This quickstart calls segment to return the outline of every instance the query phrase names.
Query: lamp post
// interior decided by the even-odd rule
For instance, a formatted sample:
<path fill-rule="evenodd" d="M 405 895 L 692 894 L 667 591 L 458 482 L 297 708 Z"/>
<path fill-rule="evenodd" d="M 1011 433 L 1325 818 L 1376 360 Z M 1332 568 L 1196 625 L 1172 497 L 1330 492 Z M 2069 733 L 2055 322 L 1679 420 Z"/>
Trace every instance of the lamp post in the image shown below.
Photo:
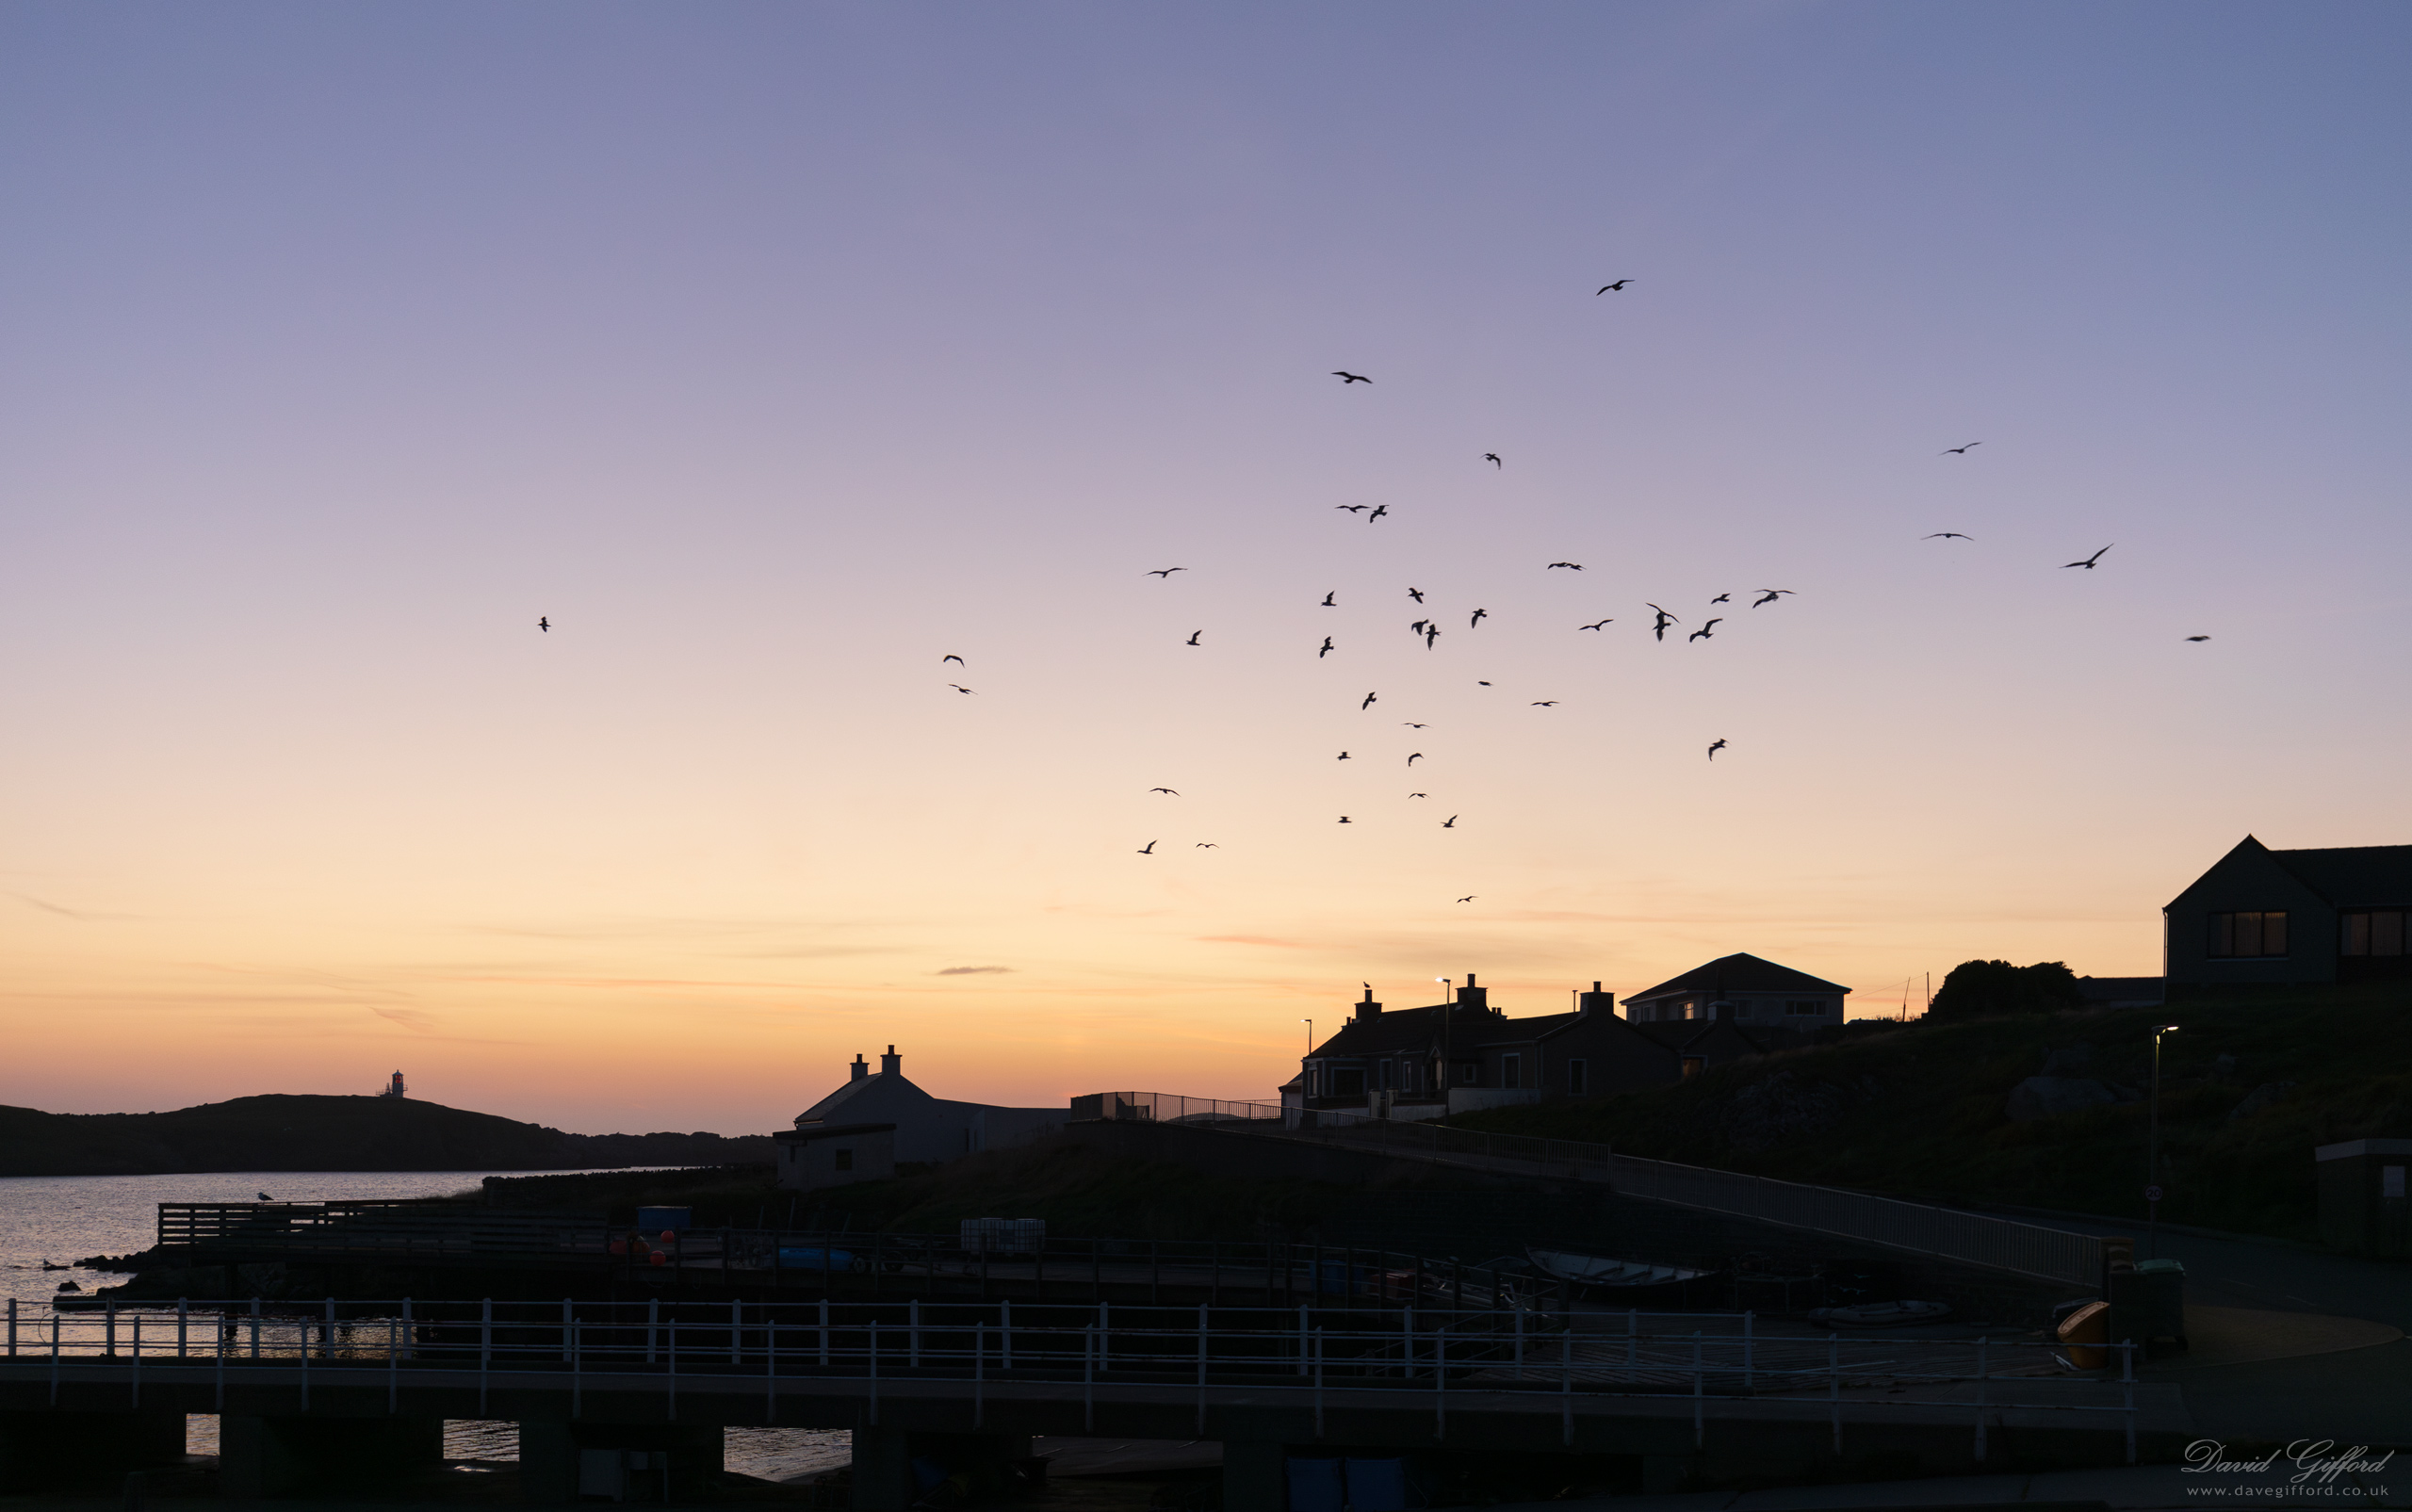
<path fill-rule="evenodd" d="M 2161 1040 L 2165 1035 L 2178 1032 L 2179 1026 L 2169 1024 L 2154 1026 L 2148 1129 L 2147 1181 L 2144 1192 L 2148 1206 L 2148 1258 L 2157 1258 L 2157 1210 L 2163 1192 L 2159 1181 L 2158 1146 L 2158 1113 Z"/>
<path fill-rule="evenodd" d="M 1442 1064 L 1439 1069 L 1439 1080 L 1441 1110 L 1440 1121 L 1445 1123 L 1449 1114 L 1453 1085 L 1454 1066 L 1451 1055 L 1450 1023 L 1453 979 L 1441 977 L 1434 980 L 1444 987 L 1442 1019 Z"/>

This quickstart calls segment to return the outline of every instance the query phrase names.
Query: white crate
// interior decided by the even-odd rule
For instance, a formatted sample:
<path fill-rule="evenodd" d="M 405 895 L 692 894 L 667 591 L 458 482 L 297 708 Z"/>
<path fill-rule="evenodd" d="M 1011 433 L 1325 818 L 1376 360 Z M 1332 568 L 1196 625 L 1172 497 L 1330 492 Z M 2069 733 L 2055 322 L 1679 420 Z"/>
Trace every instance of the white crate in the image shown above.
<path fill-rule="evenodd" d="M 1046 1227 L 1044 1219 L 984 1218 L 961 1220 L 959 1246 L 964 1252 L 973 1254 L 1034 1254 L 1044 1248 Z"/>

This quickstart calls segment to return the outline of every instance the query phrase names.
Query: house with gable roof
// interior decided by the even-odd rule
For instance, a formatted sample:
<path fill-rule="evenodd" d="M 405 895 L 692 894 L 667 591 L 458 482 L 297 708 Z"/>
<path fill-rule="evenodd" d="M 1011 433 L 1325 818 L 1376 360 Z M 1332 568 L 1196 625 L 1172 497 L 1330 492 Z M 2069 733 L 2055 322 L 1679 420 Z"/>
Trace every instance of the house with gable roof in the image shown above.
<path fill-rule="evenodd" d="M 873 1073 L 858 1052 L 849 1068 L 849 1080 L 794 1119 L 798 1138 L 783 1135 L 781 1161 L 803 1158 L 807 1145 L 837 1130 L 892 1128 L 892 1160 L 897 1163 L 946 1162 L 970 1153 L 1025 1143 L 1060 1129 L 1067 1116 L 1066 1109 L 1011 1108 L 937 1098 L 903 1076 L 900 1055 L 891 1044 Z"/>
<path fill-rule="evenodd" d="M 1708 962 L 1623 1000 L 1628 1016 L 1637 1023 L 1648 1025 L 1700 1021 L 1726 1021 L 1750 1029 L 1810 1030 L 1845 1022 L 1845 1000 L 1851 989 L 1745 952 L 1738 952 Z"/>
<path fill-rule="evenodd" d="M 2170 994 L 2232 987 L 2412 980 L 2412 845 L 2272 850 L 2249 835 L 2164 908 L 2164 964 Z"/>

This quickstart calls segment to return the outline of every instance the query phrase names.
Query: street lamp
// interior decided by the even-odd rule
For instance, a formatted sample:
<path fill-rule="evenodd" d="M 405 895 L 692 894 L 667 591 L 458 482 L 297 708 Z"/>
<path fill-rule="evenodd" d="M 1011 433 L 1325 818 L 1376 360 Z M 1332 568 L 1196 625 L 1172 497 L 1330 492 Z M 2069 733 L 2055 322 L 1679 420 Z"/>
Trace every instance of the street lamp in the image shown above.
<path fill-rule="evenodd" d="M 2178 1032 L 2179 1026 L 2167 1024 L 2152 1027 L 2153 1044 L 2148 1130 L 2147 1183 L 2144 1190 L 2148 1207 L 2148 1258 L 2157 1258 L 2157 1209 L 2163 1193 L 2159 1181 L 2158 1146 L 2158 1108 L 2161 1041 L 2164 1036 Z"/>

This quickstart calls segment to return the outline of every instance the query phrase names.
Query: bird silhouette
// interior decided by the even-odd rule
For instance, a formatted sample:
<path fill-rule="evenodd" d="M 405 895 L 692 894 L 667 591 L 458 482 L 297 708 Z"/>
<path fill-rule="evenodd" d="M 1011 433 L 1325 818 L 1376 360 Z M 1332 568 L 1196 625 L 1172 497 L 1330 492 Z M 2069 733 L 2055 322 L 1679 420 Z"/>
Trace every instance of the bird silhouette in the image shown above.
<path fill-rule="evenodd" d="M 1318 652 L 1318 659 L 1322 658 L 1334 648 L 1331 637 L 1325 637 Z"/>
<path fill-rule="evenodd" d="M 1411 792 L 1406 796 L 1410 799 L 1420 799 L 1428 797 L 1428 794 L 1424 792 Z"/>
<path fill-rule="evenodd" d="M 1410 596 L 1415 601 L 1421 604 L 1424 600 L 1424 593 L 1419 589 L 1410 587 L 1407 591 Z"/>
<path fill-rule="evenodd" d="M 1479 608 L 1472 613 L 1470 620 L 1470 628 L 1477 626 L 1480 620 L 1487 617 L 1487 610 Z"/>
<path fill-rule="evenodd" d="M 1171 569 L 1150 570 L 1145 575 L 1156 576 L 1166 578 L 1172 574 L 1181 571 L 1189 570 L 1184 567 L 1176 567 Z"/>
<path fill-rule="evenodd" d="M 1183 644 L 1195 647 L 1200 645 L 1199 638 L 1203 630 L 1193 631 L 1192 635 Z"/>
<path fill-rule="evenodd" d="M 1794 595 L 1794 591 L 1783 590 L 1763 590 L 1755 591 L 1763 595 L 1752 603 L 1753 609 L 1777 601 L 1782 596 Z"/>
<path fill-rule="evenodd" d="M 1469 903 L 1475 901 L 1477 895 L 1468 895 L 1456 900 L 1459 903 Z"/>
<path fill-rule="evenodd" d="M 1149 790 L 1152 793 L 1162 793 L 1179 796 L 1178 790 L 1164 787 L 1157 787 Z"/>
<path fill-rule="evenodd" d="M 946 685 L 963 694 L 971 694 L 973 691 L 960 685 L 950 683 Z"/>
<path fill-rule="evenodd" d="M 1721 622 L 1721 617 L 1712 619 L 1687 637 L 1687 642 L 1712 637 L 1714 626 Z"/>
<path fill-rule="evenodd" d="M 1333 506 L 1337 510 L 1354 512 L 1365 511 L 1370 506 L 1361 505 L 1346 505 Z"/>
<path fill-rule="evenodd" d="M 1974 446 L 1982 444 L 1980 442 L 1971 442 L 1962 447 L 1951 448 L 1947 448 L 1939 454 L 1944 455 L 1955 454 L 1964 455 Z"/>
<path fill-rule="evenodd" d="M 1654 627 L 1654 635 L 1656 640 L 1663 642 L 1664 630 L 1670 625 L 1680 623 L 1678 619 L 1653 603 L 1645 606 L 1654 610 L 1658 618 Z"/>
<path fill-rule="evenodd" d="M 1326 596 L 1321 602 L 1320 607 L 1336 607 L 1335 599 L 1336 595 L 1336 591 L 1328 592 Z"/>
<path fill-rule="evenodd" d="M 1731 593 L 1720 593 L 1709 602 L 1713 605 L 1719 603 L 1730 602 Z"/>
<path fill-rule="evenodd" d="M 1367 516 L 1367 524 L 1386 515 L 1389 512 L 1386 505 L 1377 505 Z"/>
<path fill-rule="evenodd" d="M 2211 637 L 2208 635 L 2195 635 L 2183 638 L 2190 642 L 2208 642 Z"/>
<path fill-rule="evenodd" d="M 1534 701 L 1531 707 L 1555 707 L 1557 701 L 1552 700 L 1550 701 Z"/>
<path fill-rule="evenodd" d="M 2094 568 L 2101 555 L 2105 554 L 2111 546 L 2106 545 L 2087 559 L 2063 564 L 2063 569 L 2080 567 L 2090 570 Z"/>
<path fill-rule="evenodd" d="M 1135 854 L 1151 854 L 1155 845 L 1160 842 L 1155 840 L 1151 840 L 1147 847 L 1142 849 Z"/>
<path fill-rule="evenodd" d="M 942 664 L 947 661 L 952 661 L 961 665 L 965 665 L 964 660 L 959 655 L 949 654 L 942 657 Z"/>
<path fill-rule="evenodd" d="M 1484 460 L 1493 461 L 1495 468 L 1504 467 L 1504 463 L 1498 454 L 1491 452 L 1483 453 Z"/>
<path fill-rule="evenodd" d="M 1961 539 L 1973 541 L 1974 537 L 1954 531 L 1933 532 L 1920 539 Z"/>
<path fill-rule="evenodd" d="M 1361 704 L 1361 711 L 1369 707 L 1377 700 L 1377 693 L 1370 691 Z"/>
<path fill-rule="evenodd" d="M 1493 685 L 1488 680 L 1477 680 L 1477 686 L 1490 687 Z"/>
<path fill-rule="evenodd" d="M 1349 383 L 1362 382 L 1370 383 L 1371 379 L 1342 370 L 1334 370 L 1331 376 L 1341 377 L 1344 381 L 1344 386 Z"/>
<path fill-rule="evenodd" d="M 1352 758 L 1349 753 L 1344 750 L 1335 759 L 1344 760 Z"/>
<path fill-rule="evenodd" d="M 1437 626 L 1428 626 L 1426 630 L 1425 637 L 1426 641 L 1427 650 L 1431 649 L 1441 631 Z"/>
<path fill-rule="evenodd" d="M 1410 628 L 1412 632 L 1420 634 L 1432 623 L 1426 619 L 1420 619 L 1415 622 L 1411 622 Z"/>
<path fill-rule="evenodd" d="M 1405 763 L 1411 767 L 1413 761 L 1424 756 L 1423 753 L 1419 752 L 1411 754 L 1407 759 Z"/>
<path fill-rule="evenodd" d="M 1196 842 L 1196 848 L 1220 848 L 1217 844 L 1214 842 Z"/>
<path fill-rule="evenodd" d="M 1419 729 L 1428 727 L 1425 723 L 1410 722 L 1402 722 L 1404 727 L 1417 728 Z"/>
<path fill-rule="evenodd" d="M 1558 561 L 1548 564 L 1548 569 L 1566 569 L 1579 572 L 1584 570 L 1581 564 L 1573 563 L 1570 561 Z"/>
<path fill-rule="evenodd" d="M 1621 291 L 1633 280 L 1625 278 L 1614 282 L 1602 287 L 1596 292 L 1595 297 L 1613 291 Z"/>
<path fill-rule="evenodd" d="M 1579 629 L 1588 630 L 1602 630 L 1607 623 L 1613 623 L 1613 617 L 1591 624 L 1578 626 Z"/>
<path fill-rule="evenodd" d="M 539 625 L 540 631 L 549 632 L 549 623 L 548 616 L 540 616 Z"/>
<path fill-rule="evenodd" d="M 1719 738 L 1707 748 L 1707 756 L 1709 760 L 1713 761 L 1715 755 L 1719 750 L 1726 747 L 1728 742 L 1725 739 Z"/>
<path fill-rule="evenodd" d="M 1345 824 L 1352 822 L 1351 819 L 1347 816 L 1343 815 L 1339 818 L 1338 822 Z"/>
<path fill-rule="evenodd" d="M 262 1192 L 257 1194 L 257 1200 L 264 1201 L 272 1201 L 276 1200 L 268 1194 Z"/>
<path fill-rule="evenodd" d="M 1447 828 L 1453 828 L 1457 821 L 1459 816 L 1453 814 L 1448 820 L 1444 821 L 1441 827 Z"/>

